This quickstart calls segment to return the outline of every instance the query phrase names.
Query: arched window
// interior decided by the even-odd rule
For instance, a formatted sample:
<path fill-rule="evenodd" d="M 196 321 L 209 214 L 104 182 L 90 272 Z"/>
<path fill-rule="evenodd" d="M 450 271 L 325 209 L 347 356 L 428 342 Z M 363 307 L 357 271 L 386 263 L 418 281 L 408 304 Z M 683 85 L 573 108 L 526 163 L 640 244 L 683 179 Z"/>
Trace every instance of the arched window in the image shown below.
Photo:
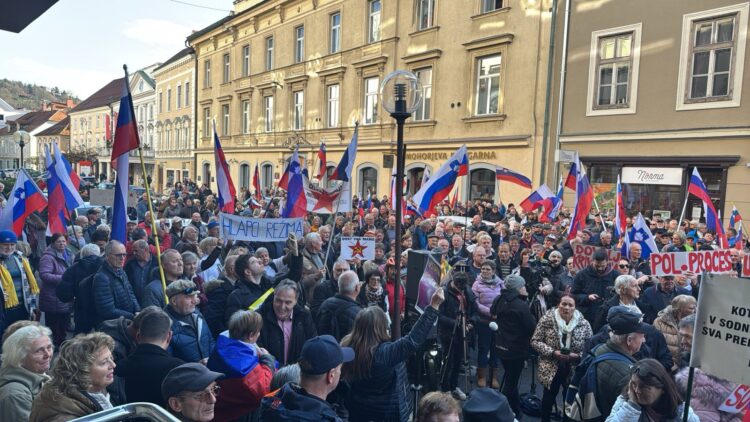
<path fill-rule="evenodd" d="M 424 175 L 425 169 L 424 167 L 416 167 L 407 171 L 406 174 L 405 181 L 407 185 L 407 192 L 413 195 L 421 188 Z"/>
<path fill-rule="evenodd" d="M 377 196 L 377 181 L 378 174 L 377 170 L 373 167 L 366 167 L 359 170 L 359 192 L 360 198 L 366 198 L 368 194 L 375 196 Z"/>
<path fill-rule="evenodd" d="M 336 166 L 330 165 L 329 164 L 326 168 L 325 183 L 326 181 L 326 188 L 331 188 L 337 183 L 333 180 L 331 180 L 332 175 L 336 168 Z"/>
<path fill-rule="evenodd" d="M 250 166 L 246 163 L 242 163 L 239 168 L 239 188 L 248 188 L 250 184 Z"/>
<path fill-rule="evenodd" d="M 260 174 L 261 178 L 261 185 L 262 189 L 272 188 L 274 179 L 273 170 L 273 165 L 269 163 L 261 164 Z"/>
<path fill-rule="evenodd" d="M 211 172 L 210 163 L 204 161 L 203 166 L 203 178 L 202 182 L 208 186 L 210 186 L 211 180 Z"/>
<path fill-rule="evenodd" d="M 483 199 L 492 200 L 495 194 L 496 176 L 493 170 L 479 168 L 481 169 L 471 170 L 471 186 L 470 199 Z"/>

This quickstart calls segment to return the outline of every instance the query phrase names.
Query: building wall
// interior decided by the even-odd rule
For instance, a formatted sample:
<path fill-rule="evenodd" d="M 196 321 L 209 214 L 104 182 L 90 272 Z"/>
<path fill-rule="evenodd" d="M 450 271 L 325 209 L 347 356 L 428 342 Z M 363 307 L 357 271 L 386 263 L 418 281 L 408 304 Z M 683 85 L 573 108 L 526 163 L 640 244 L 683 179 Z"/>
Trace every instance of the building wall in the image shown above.
<path fill-rule="evenodd" d="M 111 150 L 107 149 L 106 138 L 105 120 L 107 115 L 113 116 L 119 109 L 120 98 L 112 99 L 111 108 L 108 106 L 99 107 L 76 112 L 76 111 L 69 112 L 70 120 L 70 151 L 80 153 L 86 151 L 85 155 L 88 160 L 94 162 L 99 161 L 97 170 L 96 162 L 92 171 L 109 176 L 111 172 L 111 166 L 109 158 Z"/>
<path fill-rule="evenodd" d="M 198 55 L 198 148 L 196 152 L 197 180 L 203 183 L 214 175 L 213 143 L 204 116 L 215 117 L 234 183 L 239 186 L 242 166 L 270 165 L 276 181 L 296 143 L 312 175 L 318 170 L 315 154 L 321 141 L 327 143 L 329 166 L 336 165 L 352 136 L 355 122 L 359 121 L 359 149 L 355 167 L 353 194 L 364 194 L 359 170 L 370 166 L 377 171 L 377 195 L 388 194 L 390 169 L 384 168 L 383 156 L 395 152 L 396 125 L 381 106 L 377 107 L 378 118 L 371 124 L 365 124 L 365 80 L 376 76 L 380 83 L 385 75 L 397 69 L 415 70 L 432 68 L 432 111 L 424 120 L 407 122 L 405 133 L 408 170 L 426 167 L 434 171 L 464 142 L 470 148 L 472 169 L 494 170 L 495 165 L 504 165 L 538 180 L 546 71 L 549 19 L 548 2 L 511 2 L 509 7 L 481 14 L 479 0 L 434 1 L 433 25 L 421 30 L 417 25 L 415 1 L 382 1 L 380 35 L 379 41 L 368 41 L 368 2 L 356 0 L 322 0 L 318 1 L 274 1 L 258 5 L 215 28 L 190 39 Z M 498 110 L 480 117 L 476 112 L 478 59 L 497 54 L 501 55 Z M 327 128 L 327 86 L 339 84 L 340 124 Z M 330 53 L 330 21 L 335 12 L 341 15 L 341 51 Z M 294 92 L 304 91 L 303 125 L 297 129 L 293 126 Z M 529 190 L 504 185 L 502 195 L 506 202 L 517 202 L 527 195 Z M 273 131 L 265 132 L 264 97 L 274 98 Z M 295 63 L 295 34 L 298 26 L 304 26 L 304 51 L 301 62 Z M 267 38 L 274 38 L 274 67 L 265 71 L 264 48 Z M 242 75 L 243 46 L 250 45 L 250 75 Z M 224 83 L 222 64 L 225 54 L 229 54 L 231 68 L 229 81 Z M 243 100 L 250 103 L 250 118 L 247 131 L 243 131 Z M 230 128 L 223 134 L 223 111 L 229 109 Z M 211 60 L 210 84 L 206 84 L 206 60 Z M 410 177 L 415 188 L 421 175 L 413 172 Z M 494 186 L 493 178 L 486 186 Z"/>
<path fill-rule="evenodd" d="M 714 172 L 721 179 L 716 181 L 712 196 L 723 209 L 722 215 L 727 219 L 735 203 L 741 212 L 750 213 L 750 170 L 747 165 L 750 160 L 750 105 L 740 97 L 750 95 L 750 79 L 746 76 L 750 67 L 750 55 L 744 46 L 748 40 L 747 21 L 748 2 L 726 0 L 667 0 L 657 2 L 639 0 L 628 2 L 607 1 L 603 2 L 572 1 L 563 116 L 560 148 L 578 151 L 585 164 L 598 162 L 615 168 L 612 177 L 624 166 L 636 166 L 660 168 L 683 167 L 680 203 L 684 200 L 687 181 L 694 165 L 707 173 Z M 692 22 L 699 22 L 709 16 L 728 16 L 736 12 L 740 10 L 734 30 L 731 66 L 733 70 L 729 84 L 734 101 L 704 101 L 686 105 L 684 90 L 689 89 L 690 61 L 693 57 L 688 51 L 696 33 L 690 34 Z M 634 38 L 631 63 L 629 107 L 601 112 L 595 111 L 592 104 L 596 99 L 598 37 L 632 32 L 640 39 L 639 49 Z M 562 41 L 564 2 L 560 2 L 557 38 Z M 560 53 L 563 49 L 558 47 L 555 74 L 560 75 Z M 714 10 L 711 14 L 700 17 L 699 13 Z M 685 214 L 691 218 L 692 203 Z M 557 103 L 558 86 L 553 92 Z M 566 168 L 560 166 L 560 171 L 565 175 Z M 554 152 L 554 146 L 550 151 L 550 161 Z M 558 117 L 555 110 L 552 122 Z M 637 76 L 633 71 L 637 62 Z"/>
<path fill-rule="evenodd" d="M 156 81 L 156 114 L 154 150 L 157 167 L 153 176 L 158 189 L 164 189 L 170 186 L 176 181 L 181 180 L 186 177 L 192 179 L 194 139 L 194 121 L 195 93 L 194 61 L 192 55 L 188 55 L 157 70 L 154 74 Z M 177 102 L 177 89 L 181 90 L 179 108 Z M 171 105 L 166 103 L 171 89 Z M 160 106 L 159 99 L 163 102 Z M 188 89 L 186 93 L 186 83 Z"/>

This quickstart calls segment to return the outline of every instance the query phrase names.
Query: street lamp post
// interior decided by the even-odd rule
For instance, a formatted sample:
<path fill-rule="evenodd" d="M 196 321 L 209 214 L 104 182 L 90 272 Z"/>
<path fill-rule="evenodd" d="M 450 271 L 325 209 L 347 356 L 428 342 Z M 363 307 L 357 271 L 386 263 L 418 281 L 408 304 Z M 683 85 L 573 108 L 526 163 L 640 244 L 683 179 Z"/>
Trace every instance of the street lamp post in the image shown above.
<path fill-rule="evenodd" d="M 30 139 L 30 134 L 27 132 L 22 130 L 18 130 L 14 136 L 20 147 L 20 160 L 19 169 L 24 168 L 24 148 Z"/>
<path fill-rule="evenodd" d="M 385 77 L 380 87 L 381 104 L 396 121 L 397 125 L 395 200 L 396 225 L 395 256 L 394 304 L 395 312 L 391 331 L 393 339 L 401 338 L 400 326 L 401 324 L 400 317 L 400 292 L 401 272 L 402 210 L 405 159 L 403 137 L 403 128 L 405 122 L 419 106 L 422 100 L 422 89 L 419 79 L 411 72 L 399 70 L 391 73 Z"/>

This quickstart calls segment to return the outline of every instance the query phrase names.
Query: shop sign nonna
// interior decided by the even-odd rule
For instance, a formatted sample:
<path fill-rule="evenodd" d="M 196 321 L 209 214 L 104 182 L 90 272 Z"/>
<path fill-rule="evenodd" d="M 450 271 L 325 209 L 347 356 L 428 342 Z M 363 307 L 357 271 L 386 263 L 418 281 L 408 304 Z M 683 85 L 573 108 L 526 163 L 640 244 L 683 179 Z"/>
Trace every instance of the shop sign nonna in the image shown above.
<path fill-rule="evenodd" d="M 682 185 L 683 181 L 683 168 L 678 168 L 634 167 L 622 167 L 622 183 L 635 184 L 662 185 Z"/>

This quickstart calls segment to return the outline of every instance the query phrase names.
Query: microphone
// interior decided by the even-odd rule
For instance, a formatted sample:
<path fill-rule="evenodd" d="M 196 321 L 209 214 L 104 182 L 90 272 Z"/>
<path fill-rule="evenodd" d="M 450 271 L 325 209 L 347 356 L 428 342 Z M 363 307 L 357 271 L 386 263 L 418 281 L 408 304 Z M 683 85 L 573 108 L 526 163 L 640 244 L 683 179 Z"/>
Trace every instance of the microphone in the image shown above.
<path fill-rule="evenodd" d="M 498 324 L 494 321 L 493 321 L 489 323 L 489 327 L 492 332 L 497 331 L 499 327 L 498 328 Z"/>

